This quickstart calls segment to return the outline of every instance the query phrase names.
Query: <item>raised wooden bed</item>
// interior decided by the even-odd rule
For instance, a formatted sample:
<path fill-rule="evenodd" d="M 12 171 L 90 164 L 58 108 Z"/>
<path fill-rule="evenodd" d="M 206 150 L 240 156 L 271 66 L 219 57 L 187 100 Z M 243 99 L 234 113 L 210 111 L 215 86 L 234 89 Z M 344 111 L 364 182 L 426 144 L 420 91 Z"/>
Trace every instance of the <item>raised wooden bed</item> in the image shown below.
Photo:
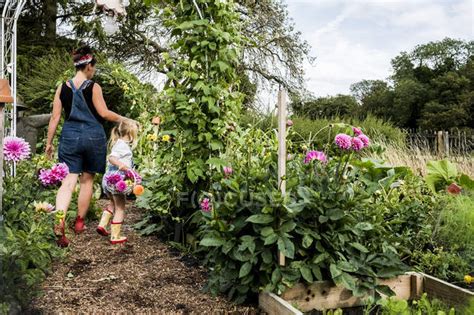
<path fill-rule="evenodd" d="M 315 310 L 321 311 L 331 309 L 356 307 L 365 305 L 363 298 L 358 298 L 353 296 L 350 291 L 342 287 L 335 286 L 332 282 L 326 281 L 319 281 L 310 285 L 298 284 L 284 292 L 280 297 L 266 293 L 262 293 L 260 299 L 260 307 L 270 315 L 283 313 L 275 310 L 282 310 L 282 301 L 284 302 L 284 314 L 299 314 Z M 468 303 L 469 299 L 474 298 L 474 293 L 470 291 L 456 286 L 431 276 L 421 273 L 416 273 L 412 272 L 392 279 L 380 281 L 381 284 L 388 285 L 395 293 L 398 298 L 406 300 L 411 300 L 420 298 L 422 294 L 426 292 L 430 298 L 437 298 L 452 306 L 461 306 Z"/>

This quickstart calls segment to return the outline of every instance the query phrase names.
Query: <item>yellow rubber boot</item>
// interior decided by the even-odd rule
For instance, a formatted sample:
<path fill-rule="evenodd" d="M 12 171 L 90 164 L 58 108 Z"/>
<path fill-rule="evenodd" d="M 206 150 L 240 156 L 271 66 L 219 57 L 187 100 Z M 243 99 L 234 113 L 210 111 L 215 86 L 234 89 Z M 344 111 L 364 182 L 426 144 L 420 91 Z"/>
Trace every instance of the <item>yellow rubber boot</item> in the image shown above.
<path fill-rule="evenodd" d="M 104 236 L 108 236 L 110 234 L 109 233 L 106 229 L 106 228 L 109 223 L 111 218 L 112 218 L 113 214 L 109 209 L 105 209 L 102 214 L 99 224 L 96 230 L 100 235 Z"/>
<path fill-rule="evenodd" d="M 112 220 L 111 225 L 111 238 L 110 243 L 113 244 L 119 244 L 124 243 L 127 241 L 127 237 L 123 236 L 120 235 L 122 224 L 124 222 L 113 222 Z"/>

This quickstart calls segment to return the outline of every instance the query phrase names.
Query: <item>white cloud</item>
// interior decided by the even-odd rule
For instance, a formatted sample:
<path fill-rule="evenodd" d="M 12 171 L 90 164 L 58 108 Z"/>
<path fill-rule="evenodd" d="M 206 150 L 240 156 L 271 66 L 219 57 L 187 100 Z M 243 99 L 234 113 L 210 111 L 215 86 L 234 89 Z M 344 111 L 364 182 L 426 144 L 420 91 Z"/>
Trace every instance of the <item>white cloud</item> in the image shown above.
<path fill-rule="evenodd" d="M 473 3 L 469 0 L 444 1 L 440 0 L 392 0 L 388 1 L 378 0 L 287 0 L 288 7 L 298 29 L 302 31 L 304 38 L 313 46 L 313 53 L 317 58 L 315 66 L 306 65 L 308 88 L 317 95 L 348 93 L 351 84 L 364 79 L 384 79 L 390 75 L 390 60 L 402 51 L 409 51 L 419 44 L 451 37 L 469 40 L 473 39 Z"/>

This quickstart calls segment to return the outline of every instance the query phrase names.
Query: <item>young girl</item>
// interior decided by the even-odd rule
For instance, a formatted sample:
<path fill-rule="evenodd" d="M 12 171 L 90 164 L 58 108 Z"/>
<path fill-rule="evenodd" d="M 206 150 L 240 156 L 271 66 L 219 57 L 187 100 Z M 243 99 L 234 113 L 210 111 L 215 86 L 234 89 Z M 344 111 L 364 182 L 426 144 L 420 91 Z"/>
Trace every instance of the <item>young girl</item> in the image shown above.
<path fill-rule="evenodd" d="M 99 224 L 96 231 L 103 236 L 108 236 L 109 234 L 106 229 L 110 219 L 113 216 L 111 224 L 110 240 L 111 244 L 119 244 L 127 241 L 127 237 L 120 235 L 125 213 L 126 195 L 121 193 L 114 193 L 107 187 L 106 180 L 107 175 L 119 171 L 124 171 L 131 170 L 133 165 L 132 159 L 133 157 L 132 149 L 137 139 L 138 127 L 137 123 L 132 120 L 124 120 L 112 129 L 110 143 L 111 151 L 108 157 L 107 171 L 103 178 L 102 185 L 104 190 L 110 199 L 110 203 L 107 209 L 103 213 Z"/>

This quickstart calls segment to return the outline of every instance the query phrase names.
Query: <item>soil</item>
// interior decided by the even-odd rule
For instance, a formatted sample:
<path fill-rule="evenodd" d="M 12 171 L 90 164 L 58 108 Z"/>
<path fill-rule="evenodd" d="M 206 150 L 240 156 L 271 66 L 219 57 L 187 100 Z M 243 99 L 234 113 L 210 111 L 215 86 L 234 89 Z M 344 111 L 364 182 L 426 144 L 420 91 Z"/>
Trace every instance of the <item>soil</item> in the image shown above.
<path fill-rule="evenodd" d="M 259 314 L 260 312 L 256 306 L 238 306 L 222 297 L 214 297 L 202 291 L 206 281 L 206 270 L 191 256 L 182 254 L 153 237 L 140 237 L 133 230 L 132 225 L 140 219 L 141 212 L 129 204 L 126 221 L 122 231 L 129 239 L 125 245 L 110 245 L 107 238 L 97 234 L 95 230 L 97 222 L 87 222 L 88 229 L 80 235 L 70 235 L 71 244 L 65 259 L 54 263 L 52 272 L 42 285 L 43 294 L 35 299 L 27 313 L 36 314 L 118 313 L 179 314 Z M 100 201 L 102 207 L 106 201 Z"/>

